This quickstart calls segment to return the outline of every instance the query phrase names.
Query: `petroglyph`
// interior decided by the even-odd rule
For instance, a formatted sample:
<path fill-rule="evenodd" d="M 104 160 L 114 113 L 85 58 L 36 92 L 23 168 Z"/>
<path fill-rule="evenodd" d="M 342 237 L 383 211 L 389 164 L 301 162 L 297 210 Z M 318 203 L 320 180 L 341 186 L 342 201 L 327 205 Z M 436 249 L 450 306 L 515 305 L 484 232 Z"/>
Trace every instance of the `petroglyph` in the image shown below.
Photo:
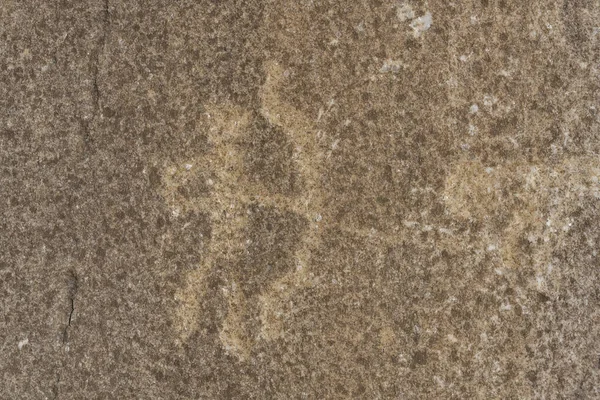
<path fill-rule="evenodd" d="M 323 195 L 320 181 L 323 167 L 324 152 L 319 144 L 319 131 L 310 118 L 280 99 L 278 90 L 285 76 L 283 67 L 274 62 L 267 62 L 265 68 L 267 78 L 260 92 L 261 106 L 261 113 L 272 124 L 280 127 L 289 138 L 295 146 L 293 158 L 298 168 L 302 181 L 303 189 L 300 195 L 294 198 L 290 208 L 304 216 L 309 223 L 308 227 L 295 254 L 296 270 L 272 283 L 269 290 L 259 296 L 261 308 L 261 338 L 269 340 L 282 336 L 283 328 L 281 321 L 282 307 L 287 304 L 293 293 L 301 288 L 311 284 L 310 263 L 311 252 L 319 245 L 322 228 L 322 216 L 324 212 L 322 203 Z"/>
<path fill-rule="evenodd" d="M 504 265 L 509 268 L 516 268 L 528 265 L 538 269 L 546 268 L 551 261 L 552 251 L 572 226 L 571 215 L 581 203 L 584 197 L 600 199 L 600 164 L 597 159 L 586 157 L 569 158 L 557 165 L 547 164 L 535 165 L 524 162 L 513 162 L 495 166 L 484 166 L 480 161 L 465 161 L 458 163 L 446 180 L 445 199 L 449 212 L 457 218 L 477 222 L 485 227 L 482 240 L 489 242 L 485 247 L 490 251 L 498 251 Z M 487 235 L 487 231 L 500 231 L 500 235 Z"/>
<path fill-rule="evenodd" d="M 186 286 L 177 293 L 176 298 L 180 303 L 176 316 L 176 324 L 181 341 L 185 341 L 194 332 L 199 316 L 199 301 L 205 290 L 205 276 L 219 258 L 230 259 L 244 248 L 244 230 L 246 223 L 245 196 L 239 197 L 238 183 L 243 175 L 243 166 L 237 143 L 248 123 L 249 115 L 239 108 L 227 105 L 219 107 L 207 107 L 210 126 L 208 133 L 209 150 L 205 156 L 194 159 L 182 161 L 178 167 L 172 166 L 168 167 L 163 175 L 163 196 L 176 215 L 182 212 L 194 211 L 208 214 L 211 222 L 211 244 L 201 265 L 188 274 Z M 209 190 L 208 195 L 198 196 L 186 196 L 181 194 L 185 184 L 202 175 Z M 209 167 L 209 172 L 200 170 L 201 164 Z"/>
<path fill-rule="evenodd" d="M 323 154 L 318 144 L 318 131 L 308 117 L 279 98 L 278 89 L 284 76 L 282 68 L 271 62 L 265 64 L 266 80 L 260 92 L 261 105 L 260 112 L 268 123 L 282 130 L 294 147 L 292 158 L 299 175 L 302 190 L 292 194 L 272 193 L 263 185 L 248 178 L 244 163 L 243 138 L 254 115 L 248 111 L 232 105 L 212 105 L 207 107 L 208 133 L 208 151 L 200 157 L 180 161 L 177 165 L 168 165 L 162 172 L 162 195 L 176 217 L 191 211 L 209 215 L 212 229 L 209 248 L 202 263 L 187 275 L 186 284 L 176 295 L 179 305 L 175 316 L 179 340 L 184 343 L 196 329 L 200 316 L 200 303 L 206 292 L 206 275 L 219 260 L 234 261 L 246 249 L 249 207 L 253 204 L 285 210 L 300 216 L 308 221 L 308 226 L 294 255 L 296 267 L 294 271 L 274 281 L 257 298 L 248 298 L 240 288 L 245 282 L 234 282 L 225 290 L 228 303 L 228 310 L 219 335 L 224 348 L 242 360 L 247 359 L 255 339 L 247 327 L 248 314 L 245 310 L 248 302 L 257 301 L 261 304 L 260 316 L 263 326 L 260 335 L 263 339 L 275 339 L 281 329 L 275 316 L 281 305 L 297 288 L 310 283 L 308 271 L 311 251 L 319 242 L 321 214 L 320 171 Z M 186 185 L 191 182 L 202 183 L 207 191 L 195 196 L 186 192 Z M 289 288 L 282 292 L 281 287 Z"/>

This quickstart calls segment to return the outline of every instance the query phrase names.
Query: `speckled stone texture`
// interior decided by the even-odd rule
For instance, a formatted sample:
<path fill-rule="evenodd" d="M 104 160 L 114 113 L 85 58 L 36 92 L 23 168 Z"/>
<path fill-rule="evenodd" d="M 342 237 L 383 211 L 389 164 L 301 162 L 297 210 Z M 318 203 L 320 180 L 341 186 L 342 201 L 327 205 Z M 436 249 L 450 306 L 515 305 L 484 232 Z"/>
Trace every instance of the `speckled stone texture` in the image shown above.
<path fill-rule="evenodd" d="M 600 399 L 600 3 L 596 0 L 405 0 L 212 0 L 0 0 L 0 399 Z"/>

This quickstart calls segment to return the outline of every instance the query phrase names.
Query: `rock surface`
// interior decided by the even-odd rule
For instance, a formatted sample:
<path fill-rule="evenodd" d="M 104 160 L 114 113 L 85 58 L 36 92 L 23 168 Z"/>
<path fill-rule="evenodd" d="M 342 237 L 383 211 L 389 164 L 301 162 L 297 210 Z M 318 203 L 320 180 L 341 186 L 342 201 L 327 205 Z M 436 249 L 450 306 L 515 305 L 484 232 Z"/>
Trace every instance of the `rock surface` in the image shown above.
<path fill-rule="evenodd" d="M 470 0 L 466 1 L 164 0 L 1 0 L 0 13 L 0 399 L 599 399 L 600 393 L 600 2 L 593 0 Z"/>

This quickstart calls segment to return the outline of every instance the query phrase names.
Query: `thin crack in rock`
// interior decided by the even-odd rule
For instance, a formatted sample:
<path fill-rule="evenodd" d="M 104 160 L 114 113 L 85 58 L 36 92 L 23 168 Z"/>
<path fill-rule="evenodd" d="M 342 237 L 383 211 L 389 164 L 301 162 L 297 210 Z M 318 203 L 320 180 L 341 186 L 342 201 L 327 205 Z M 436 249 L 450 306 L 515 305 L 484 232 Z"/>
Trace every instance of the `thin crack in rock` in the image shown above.
<path fill-rule="evenodd" d="M 61 376 L 62 375 L 58 374 L 55 382 L 52 388 L 53 398 L 53 400 L 55 400 L 58 398 L 59 392 L 58 386 L 59 386 L 61 378 Z"/>
<path fill-rule="evenodd" d="M 73 316 L 75 309 L 75 298 L 77 294 L 78 288 L 78 279 L 76 274 L 73 270 L 69 273 L 68 284 L 68 299 L 70 304 L 70 308 L 67 323 L 63 331 L 63 344 L 67 344 L 68 340 L 68 331 L 71 325 L 73 320 Z"/>
<path fill-rule="evenodd" d="M 97 60 L 94 66 L 93 77 L 92 95 L 93 109 L 93 113 L 92 120 L 96 117 L 99 107 L 100 91 L 98 85 L 98 75 L 99 71 L 98 64 L 98 60 Z"/>
<path fill-rule="evenodd" d="M 67 282 L 68 290 L 68 300 L 70 307 L 67 322 L 63 330 L 62 341 L 63 346 L 67 346 L 69 339 L 69 329 L 73 323 L 73 319 L 75 308 L 75 300 L 78 290 L 79 281 L 76 273 L 74 270 L 70 270 Z M 53 399 L 57 399 L 59 395 L 59 386 L 61 379 L 61 374 L 60 370 L 57 374 L 55 382 L 52 388 L 52 392 L 54 396 Z"/>
<path fill-rule="evenodd" d="M 83 139 L 86 149 L 88 148 L 91 141 L 91 125 L 96 118 L 100 109 L 100 105 L 101 93 L 98 78 L 100 74 L 100 63 L 105 50 L 108 33 L 110 26 L 110 21 L 109 0 L 104 0 L 101 11 L 102 15 L 102 31 L 95 53 L 92 70 L 92 87 L 91 91 L 92 103 L 92 115 L 88 120 L 82 119 L 80 123 L 83 131 Z"/>

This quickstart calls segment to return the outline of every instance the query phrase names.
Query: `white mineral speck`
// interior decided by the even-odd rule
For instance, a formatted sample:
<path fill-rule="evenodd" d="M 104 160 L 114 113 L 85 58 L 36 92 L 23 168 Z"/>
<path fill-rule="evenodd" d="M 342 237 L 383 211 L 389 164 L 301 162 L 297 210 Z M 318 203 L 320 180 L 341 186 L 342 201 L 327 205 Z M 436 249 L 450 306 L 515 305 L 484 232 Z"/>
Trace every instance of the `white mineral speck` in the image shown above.
<path fill-rule="evenodd" d="M 414 18 L 415 14 L 412 8 L 409 4 L 403 3 L 404 4 L 400 4 L 397 8 L 396 13 L 398 19 L 403 22 L 408 20 Z"/>
<path fill-rule="evenodd" d="M 477 113 L 479 109 L 479 108 L 477 104 L 472 104 L 474 105 L 471 105 L 470 109 L 470 113 L 473 114 Z"/>
<path fill-rule="evenodd" d="M 544 284 L 544 280 L 543 276 L 539 275 L 536 278 L 536 282 L 538 290 L 539 289 L 543 288 Z"/>
<path fill-rule="evenodd" d="M 469 123 L 468 131 L 471 136 L 475 135 L 477 133 L 477 129 L 474 125 L 470 124 Z"/>
<path fill-rule="evenodd" d="M 399 60 L 393 60 L 389 59 L 385 61 L 382 67 L 380 68 L 379 72 L 381 73 L 385 73 L 389 72 L 396 73 L 400 71 L 404 66 L 404 64 Z"/>
<path fill-rule="evenodd" d="M 26 345 L 29 343 L 28 338 L 26 338 L 18 342 L 18 349 L 20 350 Z"/>
<path fill-rule="evenodd" d="M 430 28 L 432 24 L 432 16 L 430 12 L 427 12 L 424 16 L 416 18 L 412 21 L 410 25 L 413 29 L 414 36 L 417 37 L 421 36 L 422 33 Z"/>
<path fill-rule="evenodd" d="M 491 106 L 497 102 L 497 99 L 493 96 L 486 94 L 483 98 L 483 102 L 486 107 L 490 107 Z"/>

